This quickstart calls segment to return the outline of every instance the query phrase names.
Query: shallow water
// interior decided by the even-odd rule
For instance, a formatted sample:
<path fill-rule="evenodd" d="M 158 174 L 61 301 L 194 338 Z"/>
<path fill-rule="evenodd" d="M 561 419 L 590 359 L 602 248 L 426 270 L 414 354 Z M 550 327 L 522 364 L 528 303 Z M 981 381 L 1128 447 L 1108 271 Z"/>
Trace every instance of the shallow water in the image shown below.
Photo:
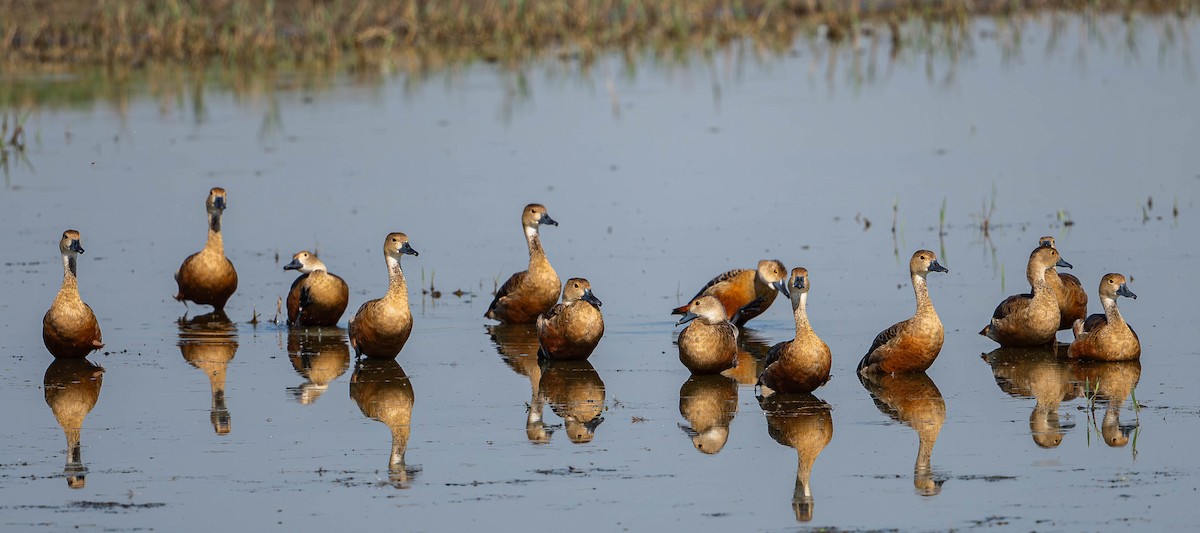
<path fill-rule="evenodd" d="M 280 81 L 272 91 L 243 93 L 216 83 L 178 95 L 135 84 L 126 98 L 36 107 L 28 120 L 27 163 L 11 164 L 0 200 L 3 288 L 0 317 L 0 422 L 0 522 L 6 528 L 208 529 L 214 518 L 238 528 L 362 529 L 385 519 L 408 529 L 523 528 L 532 522 L 582 528 L 790 529 L 796 527 L 940 529 L 994 526 L 1046 530 L 1189 527 L 1196 522 L 1200 467 L 1190 453 L 1200 432 L 1200 406 L 1190 381 L 1200 370 L 1194 335 L 1196 200 L 1200 194 L 1195 19 L 1097 19 L 1058 14 L 1011 27 L 976 20 L 968 44 L 949 53 L 903 48 L 893 61 L 867 40 L 857 49 L 802 42 L 778 57 L 745 45 L 679 62 L 644 56 L 632 67 L 614 55 L 585 70 L 568 60 L 539 63 L 517 73 L 487 64 L 461 67 L 416 81 L 390 74 L 371 84 L 341 77 L 319 87 Z M 771 344 L 792 338 L 792 318 L 783 299 L 750 324 L 739 369 L 728 379 L 692 380 L 675 355 L 672 309 L 714 275 L 768 256 L 811 271 L 810 317 L 834 354 L 833 379 L 811 398 L 760 405 L 753 392 L 754 366 Z M 1048 354 L 1001 351 L 977 333 L 1003 296 L 1024 290 L 1024 260 L 1041 234 L 1052 234 L 1098 310 L 1094 289 L 1104 272 L 1123 272 L 1140 298 L 1119 303 L 1144 343 L 1141 365 L 1071 365 Z M 351 310 L 387 287 L 379 240 L 390 231 L 405 231 L 421 256 L 404 258 L 417 322 L 397 364 L 354 365 L 340 329 L 294 332 L 270 322 L 294 275 L 280 269 L 294 251 L 312 249 L 351 285 Z M 603 305 L 608 332 L 588 364 L 537 366 L 528 329 L 490 328 L 482 316 L 495 284 L 526 264 L 517 211 L 536 200 L 561 224 L 542 231 L 547 253 L 561 277 L 587 276 Z M 904 261 L 917 248 L 935 249 L 950 274 L 929 276 L 931 295 L 947 329 L 946 344 L 928 376 L 896 377 L 861 385 L 853 369 L 876 333 L 913 312 Z M 81 293 L 99 317 L 107 346 L 86 365 L 53 365 L 39 338 L 39 322 L 61 279 L 54 244 L 66 227 L 82 231 Z M 172 300 L 175 268 L 203 244 L 203 197 L 214 184 L 229 190 L 224 239 L 241 283 L 227 310 L 235 325 L 214 321 Z M 82 425 L 79 462 L 70 462 L 64 429 L 94 402 Z M 817 452 L 805 496 L 796 470 Z M 442 297 L 420 296 L 432 279 Z M 1093 413 L 1085 389 L 1098 389 Z"/>

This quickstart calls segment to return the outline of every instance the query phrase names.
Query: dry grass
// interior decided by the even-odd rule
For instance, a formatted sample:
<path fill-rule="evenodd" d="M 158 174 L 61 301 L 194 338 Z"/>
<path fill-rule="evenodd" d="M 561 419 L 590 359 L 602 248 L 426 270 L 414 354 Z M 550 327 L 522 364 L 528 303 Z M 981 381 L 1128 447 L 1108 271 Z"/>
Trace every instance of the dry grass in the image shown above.
<path fill-rule="evenodd" d="M 78 63 L 134 65 L 154 61 L 188 62 L 217 60 L 240 64 L 331 64 L 347 60 L 368 65 L 401 54 L 433 53 L 454 59 L 516 60 L 543 51 L 564 50 L 587 57 L 601 49 L 640 46 L 716 45 L 736 39 L 789 43 L 801 32 L 810 32 L 835 41 L 862 28 L 887 27 L 895 40 L 899 24 L 915 17 L 933 20 L 962 20 L 975 14 L 1004 15 L 1049 8 L 1116 12 L 1193 13 L 1196 0 L 1130 2 L 1125 0 L 651 0 L 404 0 L 392 2 L 365 0 L 0 0 L 0 55 L 9 63 Z"/>

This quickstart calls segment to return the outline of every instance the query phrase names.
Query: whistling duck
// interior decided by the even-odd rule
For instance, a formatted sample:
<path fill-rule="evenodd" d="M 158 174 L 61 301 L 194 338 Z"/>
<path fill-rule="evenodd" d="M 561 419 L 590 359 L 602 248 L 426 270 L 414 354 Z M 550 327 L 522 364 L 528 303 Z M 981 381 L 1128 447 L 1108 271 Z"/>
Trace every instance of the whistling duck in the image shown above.
<path fill-rule="evenodd" d="M 225 189 L 215 186 L 210 191 L 206 201 L 206 207 L 208 218 L 208 235 L 205 247 L 201 251 L 191 255 L 185 259 L 175 274 L 178 290 L 174 298 L 185 303 L 189 300 L 197 304 L 212 305 L 215 311 L 221 311 L 236 289 L 238 282 L 237 274 L 231 262 L 225 257 L 221 229 L 221 216 L 227 205 Z"/>
<path fill-rule="evenodd" d="M 406 254 L 420 255 L 410 246 L 408 237 L 403 233 L 390 233 L 385 239 L 384 253 L 389 275 L 389 287 L 384 297 L 363 303 L 349 323 L 349 341 L 357 357 L 363 355 L 379 358 L 395 358 L 408 340 L 412 328 L 413 320 L 409 305 L 408 290 L 401 266 L 401 257 Z"/>
<path fill-rule="evenodd" d="M 768 353 L 766 365 L 759 379 L 759 385 L 778 393 L 809 393 L 827 382 L 830 376 L 831 354 L 829 347 L 814 332 L 809 322 L 806 310 L 806 302 L 809 289 L 809 277 L 806 268 L 792 268 L 790 280 L 781 290 L 791 301 L 795 323 L 795 336 L 793 340 L 779 343 L 772 347 Z"/>
<path fill-rule="evenodd" d="M 1060 319 L 1058 302 L 1047 284 L 1047 276 L 1054 266 L 1072 268 L 1070 264 L 1062 259 L 1055 248 L 1040 246 L 1031 252 L 1026 271 L 1027 278 L 1032 287 L 1032 294 L 1019 294 L 1008 297 L 998 305 L 989 324 L 979 333 L 1006 347 L 1039 346 L 1053 343 Z"/>
<path fill-rule="evenodd" d="M 1058 330 L 1066 330 L 1072 328 L 1075 320 L 1087 318 L 1087 295 L 1078 278 L 1068 273 L 1058 273 L 1056 268 L 1051 268 L 1046 277 L 1047 285 L 1054 294 L 1059 306 L 1060 318 Z M 1043 236 L 1040 240 L 1040 245 L 1056 248 L 1054 236 Z"/>
<path fill-rule="evenodd" d="M 935 254 L 928 250 L 919 250 L 912 255 L 909 266 L 910 276 L 916 299 L 916 311 L 913 317 L 894 325 L 878 334 L 858 366 L 858 373 L 882 373 L 891 374 L 909 372 L 923 372 L 931 366 L 940 352 L 944 339 L 944 329 L 929 296 L 926 280 L 928 272 L 949 272 L 946 268 L 939 264 Z"/>
<path fill-rule="evenodd" d="M 294 255 L 292 261 L 283 267 L 284 270 L 296 270 L 302 273 L 292 284 L 287 297 L 288 324 L 295 326 L 334 326 L 347 308 L 349 288 L 342 278 L 328 272 L 323 262 L 309 251 L 301 251 Z"/>
<path fill-rule="evenodd" d="M 54 357 L 69 358 L 81 358 L 93 351 L 103 347 L 102 336 L 96 317 L 91 308 L 83 302 L 79 294 L 77 280 L 77 256 L 85 252 L 80 243 L 80 233 L 75 230 L 68 230 L 63 233 L 59 243 L 59 247 L 63 262 L 64 276 L 62 284 L 51 306 L 43 318 L 43 339 L 45 345 Z"/>
<path fill-rule="evenodd" d="M 760 260 L 755 270 L 745 269 L 733 269 L 710 280 L 690 301 L 694 301 L 704 295 L 714 296 L 723 304 L 728 319 L 739 327 L 766 310 L 775 299 L 777 290 L 786 282 L 787 268 L 779 260 Z M 690 304 L 672 309 L 672 315 L 685 315 Z"/>
<path fill-rule="evenodd" d="M 678 339 L 679 359 L 694 374 L 705 374 L 718 373 L 736 365 L 738 349 L 737 345 L 738 329 L 727 319 L 725 308 L 715 296 L 703 295 L 691 302 L 682 318 L 677 322 L 676 326 L 691 322 L 680 333 Z"/>
<path fill-rule="evenodd" d="M 540 241 L 538 227 L 543 224 L 558 226 L 557 222 L 550 218 L 545 207 L 540 204 L 529 204 L 523 209 L 521 220 L 529 251 L 529 265 L 527 270 L 515 273 L 497 290 L 494 298 L 484 316 L 505 323 L 534 323 L 539 315 L 555 305 L 559 297 L 560 283 L 559 279 L 546 257 Z"/>
<path fill-rule="evenodd" d="M 586 359 L 592 352 L 604 334 L 604 322 L 600 311 L 601 301 L 593 295 L 589 281 L 582 278 L 572 278 L 567 281 L 562 294 L 562 303 L 556 305 L 538 317 L 536 324 L 540 348 L 539 355 L 552 359 Z"/>
<path fill-rule="evenodd" d="M 1118 309 L 1116 297 L 1121 296 L 1135 299 L 1138 297 L 1127 288 L 1125 276 L 1117 273 L 1109 273 L 1104 276 L 1100 283 L 1099 291 L 1104 313 L 1091 315 L 1085 320 L 1076 320 L 1073 327 L 1075 340 L 1068 349 L 1068 356 L 1074 358 L 1110 361 L 1124 361 L 1139 359 L 1141 353 L 1140 342 L 1136 332 L 1125 322 Z"/>

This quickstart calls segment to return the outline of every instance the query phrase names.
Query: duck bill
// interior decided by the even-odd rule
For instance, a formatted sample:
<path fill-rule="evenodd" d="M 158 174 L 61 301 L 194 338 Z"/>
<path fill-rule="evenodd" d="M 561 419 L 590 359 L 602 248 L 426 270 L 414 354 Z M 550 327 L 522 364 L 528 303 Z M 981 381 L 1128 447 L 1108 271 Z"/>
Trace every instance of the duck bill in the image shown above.
<path fill-rule="evenodd" d="M 283 266 L 283 270 L 301 270 L 302 266 L 298 259 L 293 258 L 291 262 Z"/>
<path fill-rule="evenodd" d="M 80 241 L 77 239 L 73 239 L 69 245 L 68 249 L 74 252 L 79 254 L 83 254 L 84 250 L 81 245 Z"/>
<path fill-rule="evenodd" d="M 948 269 L 941 265 L 937 260 L 933 260 L 927 269 L 932 272 L 936 272 L 949 273 Z"/>
<path fill-rule="evenodd" d="M 416 250 L 412 248 L 408 242 L 404 242 L 401 247 L 399 251 L 403 254 L 407 254 L 417 256 L 419 256 L 419 254 Z"/>
<path fill-rule="evenodd" d="M 1073 270 L 1073 266 L 1069 263 L 1064 260 L 1060 257 L 1056 263 L 1055 264 L 1056 267 L 1067 268 L 1072 268 Z"/>
<path fill-rule="evenodd" d="M 770 286 L 781 293 L 786 297 L 790 297 L 790 292 L 788 288 L 788 285 L 785 280 L 779 280 L 781 281 L 771 282 Z"/>
<path fill-rule="evenodd" d="M 687 311 L 683 316 L 676 324 L 676 326 L 682 325 L 696 319 L 700 316 L 690 311 Z"/>
<path fill-rule="evenodd" d="M 226 209 L 226 201 L 224 197 L 219 196 L 214 199 L 214 208 L 222 211 Z"/>
<path fill-rule="evenodd" d="M 1135 299 L 1137 298 L 1136 294 L 1129 290 L 1126 284 L 1122 283 L 1116 292 L 1117 296 L 1118 295 Z"/>
<path fill-rule="evenodd" d="M 543 213 L 539 220 L 539 224 L 543 224 L 547 225 L 558 226 L 558 223 L 554 220 L 547 214 Z"/>
<path fill-rule="evenodd" d="M 584 291 L 583 296 L 582 294 L 581 299 L 597 307 L 601 307 L 602 303 L 592 292 L 590 289 Z"/>

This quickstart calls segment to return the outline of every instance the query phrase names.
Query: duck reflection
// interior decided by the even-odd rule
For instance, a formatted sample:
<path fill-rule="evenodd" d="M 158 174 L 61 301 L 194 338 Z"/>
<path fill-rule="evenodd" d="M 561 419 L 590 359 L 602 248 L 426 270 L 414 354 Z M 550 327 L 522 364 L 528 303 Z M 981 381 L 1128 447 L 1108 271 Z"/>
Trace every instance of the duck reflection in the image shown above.
<path fill-rule="evenodd" d="M 412 410 L 414 403 L 414 392 L 410 381 L 397 361 L 389 359 L 377 359 L 363 358 L 356 363 L 349 388 L 350 395 L 365 416 L 383 423 L 391 430 L 392 444 L 388 470 L 390 482 L 397 488 L 408 488 L 420 469 L 405 465 L 405 454 L 410 434 Z"/>
<path fill-rule="evenodd" d="M 212 396 L 210 418 L 215 432 L 219 435 L 227 435 L 231 430 L 231 417 L 226 405 L 225 392 L 226 375 L 228 364 L 234 357 L 238 347 L 236 326 L 222 310 L 198 316 L 190 320 L 182 317 L 179 321 L 179 338 L 178 345 L 184 360 L 194 367 L 203 371 L 209 379 Z"/>
<path fill-rule="evenodd" d="M 1140 361 L 1103 362 L 1077 361 L 1073 362 L 1073 376 L 1077 383 L 1094 391 L 1096 399 L 1106 401 L 1107 405 L 1100 430 L 1106 444 L 1111 447 L 1122 447 L 1129 443 L 1131 433 L 1138 427 L 1137 423 L 1122 425 L 1119 416 L 1125 400 L 1131 396 L 1139 381 L 1141 372 Z"/>
<path fill-rule="evenodd" d="M 732 378 L 717 374 L 715 375 L 692 375 L 682 386 L 679 392 L 679 412 L 687 420 L 689 425 L 678 425 L 690 438 L 695 449 L 706 454 L 716 454 L 724 447 L 729 436 L 729 426 L 736 414 L 738 403 L 737 388 L 738 382 Z"/>
<path fill-rule="evenodd" d="M 775 394 L 768 397 L 759 397 L 759 403 L 766 416 L 769 435 L 780 444 L 794 448 L 798 455 L 798 468 L 792 504 L 797 522 L 807 522 L 812 520 L 814 504 L 810 483 L 811 470 L 816 458 L 832 439 L 833 427 L 831 408 L 827 403 L 810 394 Z"/>
<path fill-rule="evenodd" d="M 339 328 L 323 327 L 319 328 L 293 328 L 288 331 L 287 351 L 294 370 L 307 381 L 299 386 L 288 389 L 297 402 L 304 405 L 312 404 L 325 392 L 329 384 L 347 371 L 350 363 L 350 351 L 346 339 L 345 331 Z"/>
<path fill-rule="evenodd" d="M 736 366 L 721 373 L 736 380 L 739 385 L 754 386 L 758 381 L 758 377 L 763 368 L 767 353 L 770 347 L 770 341 L 758 331 L 750 328 L 742 328 L 738 337 L 738 349 Z"/>
<path fill-rule="evenodd" d="M 1036 403 L 1029 419 L 1029 425 L 1032 438 L 1037 445 L 1044 448 L 1054 448 L 1061 444 L 1066 431 L 1075 425 L 1060 423 L 1059 407 L 1061 403 L 1078 397 L 1077 387 L 1072 381 L 1071 361 L 1060 359 L 1052 348 L 999 348 L 983 356 L 991 367 L 997 384 L 1002 391 L 1014 397 L 1035 399 Z"/>
<path fill-rule="evenodd" d="M 503 360 L 513 371 L 528 378 L 530 382 L 531 398 L 527 409 L 526 430 L 527 437 L 530 442 L 541 444 L 549 443 L 556 426 L 544 424 L 543 415 L 543 400 L 539 388 L 542 375 L 542 369 L 537 358 L 538 342 L 536 327 L 532 324 L 501 324 L 485 326 L 487 331 Z"/>
<path fill-rule="evenodd" d="M 69 488 L 81 488 L 85 487 L 87 470 L 82 461 L 80 437 L 84 419 L 94 407 L 100 394 L 104 369 L 85 359 L 66 359 L 60 358 L 54 360 L 47 369 L 44 376 L 44 392 L 45 400 L 64 432 L 67 442 L 67 458 L 64 470 Z"/>
<path fill-rule="evenodd" d="M 587 443 L 593 440 L 596 428 L 604 421 L 602 414 L 605 407 L 605 386 L 599 375 L 591 364 L 586 360 L 545 361 L 542 368 L 539 388 L 545 402 L 549 403 L 554 413 L 564 420 L 564 429 L 572 442 L 578 444 Z"/>
<path fill-rule="evenodd" d="M 905 423 L 917 432 L 919 443 L 918 452 L 914 469 L 914 487 L 917 493 L 923 496 L 933 496 L 939 494 L 945 479 L 934 476 L 931 461 L 932 451 L 946 417 L 945 402 L 935 383 L 923 372 L 917 373 L 860 375 L 860 381 L 870 393 L 878 409 L 894 420 Z"/>

